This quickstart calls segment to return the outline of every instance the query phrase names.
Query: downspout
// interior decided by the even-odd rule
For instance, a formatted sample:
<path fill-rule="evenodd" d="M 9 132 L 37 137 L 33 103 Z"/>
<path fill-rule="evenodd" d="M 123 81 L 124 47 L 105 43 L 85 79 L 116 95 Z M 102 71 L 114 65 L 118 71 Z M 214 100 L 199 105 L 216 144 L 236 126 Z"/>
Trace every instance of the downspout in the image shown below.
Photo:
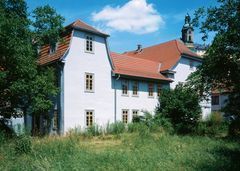
<path fill-rule="evenodd" d="M 120 74 L 117 75 L 119 76 L 115 79 L 114 80 L 114 121 L 116 124 L 117 120 L 117 96 L 116 85 L 116 81 L 120 79 Z"/>
<path fill-rule="evenodd" d="M 60 110 L 59 125 L 59 134 L 62 135 L 64 134 L 64 63 L 61 63 L 60 66 Z"/>

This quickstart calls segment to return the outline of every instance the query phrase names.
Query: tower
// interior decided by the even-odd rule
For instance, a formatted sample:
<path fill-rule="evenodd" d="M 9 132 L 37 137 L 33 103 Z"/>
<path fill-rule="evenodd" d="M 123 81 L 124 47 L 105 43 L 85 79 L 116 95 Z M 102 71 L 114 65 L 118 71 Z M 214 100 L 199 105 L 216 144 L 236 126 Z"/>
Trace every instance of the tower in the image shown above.
<path fill-rule="evenodd" d="M 181 39 L 188 48 L 194 48 L 194 31 L 193 27 L 191 23 L 191 18 L 187 12 L 187 15 L 185 17 L 185 23 L 182 28 L 182 37 Z"/>

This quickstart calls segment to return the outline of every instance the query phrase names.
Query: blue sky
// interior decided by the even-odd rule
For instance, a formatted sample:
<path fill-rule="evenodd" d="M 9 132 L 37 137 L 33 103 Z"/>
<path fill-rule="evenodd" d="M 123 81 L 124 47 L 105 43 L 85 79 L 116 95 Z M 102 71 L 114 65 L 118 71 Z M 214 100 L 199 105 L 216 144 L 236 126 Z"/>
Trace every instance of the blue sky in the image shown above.
<path fill-rule="evenodd" d="M 181 29 L 184 22 L 184 17 L 188 11 L 191 16 L 196 8 L 201 7 L 216 6 L 216 0 L 130 0 L 132 1 L 126 0 L 26 0 L 30 11 L 39 6 L 48 4 L 54 8 L 55 8 L 58 13 L 65 17 L 65 25 L 66 25 L 78 19 L 80 19 L 89 24 L 111 35 L 108 41 L 111 51 L 120 52 L 136 49 L 136 44 L 141 44 L 145 47 L 171 40 L 181 37 Z M 199 32 L 196 28 L 194 41 L 197 43 L 203 43 Z M 210 43 L 212 39 L 211 35 L 209 39 L 206 43 Z"/>

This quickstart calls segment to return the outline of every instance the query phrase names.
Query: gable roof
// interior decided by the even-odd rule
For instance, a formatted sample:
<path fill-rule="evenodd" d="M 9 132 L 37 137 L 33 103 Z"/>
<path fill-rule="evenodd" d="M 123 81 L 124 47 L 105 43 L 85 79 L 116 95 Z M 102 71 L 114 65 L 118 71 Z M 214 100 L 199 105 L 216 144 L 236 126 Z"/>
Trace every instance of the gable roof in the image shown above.
<path fill-rule="evenodd" d="M 76 20 L 76 21 L 72 23 L 65 27 L 65 31 L 62 33 L 61 38 L 62 36 L 62 41 L 58 43 L 58 45 L 55 53 L 50 54 L 49 52 L 50 50 L 50 45 L 45 45 L 41 47 L 39 55 L 38 61 L 37 61 L 39 65 L 45 65 L 56 61 L 60 59 L 67 51 L 69 49 L 72 36 L 72 30 L 74 29 L 83 31 L 95 34 L 106 37 L 110 36 L 106 34 L 101 32 L 89 25 L 80 20 Z"/>
<path fill-rule="evenodd" d="M 196 59 L 201 60 L 202 58 L 198 55 L 185 46 L 183 42 L 179 40 L 173 40 L 167 42 L 152 46 L 145 48 L 144 48 L 139 52 L 135 51 L 125 52 L 126 55 L 143 59 L 145 59 L 161 63 L 161 71 L 169 70 L 180 60 L 181 56 L 191 57 Z"/>
<path fill-rule="evenodd" d="M 114 65 L 114 69 L 113 72 L 117 74 L 121 74 L 124 75 L 137 77 L 154 79 L 168 81 L 172 81 L 172 80 L 167 78 L 161 74 L 159 69 L 161 64 L 157 62 L 144 59 L 137 58 L 129 56 L 125 54 L 120 54 L 112 52 L 111 51 L 110 55 Z"/>
<path fill-rule="evenodd" d="M 105 37 L 109 37 L 109 35 L 98 30 L 84 22 L 80 20 L 76 20 L 76 21 L 67 26 L 68 27 L 69 27 L 79 30 L 84 31 L 88 31 L 86 32 L 97 34 Z"/>

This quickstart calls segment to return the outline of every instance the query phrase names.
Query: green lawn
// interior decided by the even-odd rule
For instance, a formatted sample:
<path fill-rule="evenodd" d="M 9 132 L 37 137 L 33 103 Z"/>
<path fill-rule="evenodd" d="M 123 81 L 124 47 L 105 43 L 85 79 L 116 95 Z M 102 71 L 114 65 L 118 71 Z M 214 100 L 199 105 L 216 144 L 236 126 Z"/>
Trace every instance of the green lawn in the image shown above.
<path fill-rule="evenodd" d="M 45 138 L 36 138 L 32 139 L 33 144 L 32 151 L 27 154 L 16 154 L 13 141 L 1 144 L 0 151 L 0 170 L 240 170 L 240 143 L 237 141 L 218 138 L 179 136 L 160 134 L 140 135 L 137 133 L 127 133 L 117 136 L 109 135 L 89 138 L 82 136 L 51 137 Z"/>

